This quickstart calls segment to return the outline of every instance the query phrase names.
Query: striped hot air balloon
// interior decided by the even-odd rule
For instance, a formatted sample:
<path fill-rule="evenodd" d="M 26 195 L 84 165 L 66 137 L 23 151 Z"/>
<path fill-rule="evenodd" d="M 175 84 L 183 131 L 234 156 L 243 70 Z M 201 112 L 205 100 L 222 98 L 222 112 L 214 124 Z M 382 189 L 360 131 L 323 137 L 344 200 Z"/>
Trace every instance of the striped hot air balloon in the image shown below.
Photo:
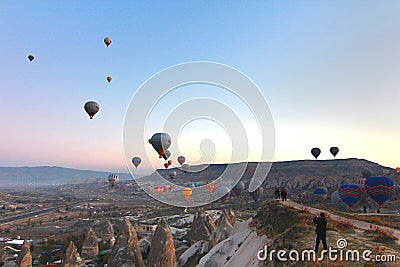
<path fill-rule="evenodd" d="M 340 197 L 342 201 L 348 205 L 350 209 L 356 204 L 361 197 L 363 191 L 362 190 L 359 186 L 360 185 L 352 184 L 343 184 L 339 186 L 338 192 Z"/>
<path fill-rule="evenodd" d="M 160 194 L 164 192 L 165 188 L 164 186 L 154 186 L 154 190 L 153 191 L 158 194 Z"/>
<path fill-rule="evenodd" d="M 192 189 L 187 187 L 183 189 L 182 192 L 182 193 L 186 200 L 188 200 L 192 194 Z"/>
<path fill-rule="evenodd" d="M 328 191 L 326 187 L 317 187 L 319 188 L 315 188 L 313 192 L 314 197 L 321 203 L 323 203 L 321 202 L 327 198 Z"/>
<path fill-rule="evenodd" d="M 365 182 L 365 190 L 374 201 L 377 202 L 378 206 L 380 207 L 389 199 L 391 195 L 394 190 L 394 184 L 393 180 L 387 177 L 381 176 L 370 176 Z"/>
<path fill-rule="evenodd" d="M 366 179 L 365 178 L 361 178 L 357 180 L 356 185 L 360 187 L 362 191 L 363 190 L 364 190 L 365 183 Z"/>

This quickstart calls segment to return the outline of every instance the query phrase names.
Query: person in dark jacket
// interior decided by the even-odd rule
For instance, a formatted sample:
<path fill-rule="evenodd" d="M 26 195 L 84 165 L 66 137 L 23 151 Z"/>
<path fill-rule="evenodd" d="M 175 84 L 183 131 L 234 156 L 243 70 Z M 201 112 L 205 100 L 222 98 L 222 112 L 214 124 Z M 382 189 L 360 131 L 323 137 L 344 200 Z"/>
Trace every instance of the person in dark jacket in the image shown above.
<path fill-rule="evenodd" d="M 328 249 L 326 241 L 326 231 L 327 221 L 323 212 L 322 213 L 321 211 L 320 216 L 316 216 L 313 220 L 313 223 L 316 224 L 316 230 L 315 247 L 314 249 L 316 253 L 318 253 L 318 249 L 320 242 L 321 241 L 322 241 L 324 250 L 326 250 Z"/>

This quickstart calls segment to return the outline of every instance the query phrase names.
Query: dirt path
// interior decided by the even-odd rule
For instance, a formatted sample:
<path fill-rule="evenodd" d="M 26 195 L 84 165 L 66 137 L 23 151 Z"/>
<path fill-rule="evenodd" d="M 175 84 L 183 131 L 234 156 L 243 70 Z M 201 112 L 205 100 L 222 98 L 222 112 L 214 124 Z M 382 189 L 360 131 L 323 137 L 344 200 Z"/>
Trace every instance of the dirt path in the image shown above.
<path fill-rule="evenodd" d="M 312 207 L 301 204 L 298 203 L 290 200 L 279 202 L 287 206 L 290 206 L 296 209 L 301 210 L 305 208 L 309 209 L 309 213 L 317 214 L 323 211 L 329 213 L 331 219 L 335 220 L 344 219 L 349 220 L 351 221 L 353 226 L 364 230 L 369 230 L 372 224 L 372 227 L 378 227 L 381 229 L 387 229 L 391 231 L 392 231 L 393 235 L 397 237 L 396 243 L 397 242 L 400 246 L 400 231 L 393 228 L 387 227 L 372 223 L 353 219 L 346 218 L 338 215 L 332 214 L 325 210 Z"/>

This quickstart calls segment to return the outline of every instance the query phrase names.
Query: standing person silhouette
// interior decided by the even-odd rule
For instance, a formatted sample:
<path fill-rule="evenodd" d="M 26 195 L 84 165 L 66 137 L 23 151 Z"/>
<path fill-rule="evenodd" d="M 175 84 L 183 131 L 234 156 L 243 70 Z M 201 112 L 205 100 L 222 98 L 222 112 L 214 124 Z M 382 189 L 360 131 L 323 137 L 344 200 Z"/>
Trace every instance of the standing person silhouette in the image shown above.
<path fill-rule="evenodd" d="M 322 241 L 324 250 L 326 250 L 328 249 L 326 239 L 326 232 L 327 220 L 326 220 L 324 212 L 321 212 L 319 217 L 318 215 L 313 219 L 313 223 L 316 224 L 316 232 L 315 245 L 314 249 L 316 254 L 318 253 L 318 249 L 320 242 L 321 241 Z"/>

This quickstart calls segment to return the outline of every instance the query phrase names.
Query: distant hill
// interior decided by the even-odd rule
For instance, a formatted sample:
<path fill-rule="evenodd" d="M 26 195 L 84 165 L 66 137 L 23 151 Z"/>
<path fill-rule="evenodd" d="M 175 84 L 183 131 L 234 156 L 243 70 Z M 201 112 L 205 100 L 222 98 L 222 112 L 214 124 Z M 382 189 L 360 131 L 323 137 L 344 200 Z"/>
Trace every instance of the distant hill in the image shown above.
<path fill-rule="evenodd" d="M 300 160 L 292 161 L 274 162 L 268 175 L 264 182 L 263 187 L 268 188 L 285 187 L 289 189 L 296 189 L 303 190 L 313 188 L 319 186 L 325 186 L 329 188 L 334 188 L 343 183 L 355 183 L 358 179 L 362 177 L 361 170 L 365 168 L 371 169 L 375 175 L 382 175 L 386 172 L 388 177 L 391 177 L 397 184 L 400 183 L 400 174 L 391 168 L 363 159 L 349 158 L 351 159 L 317 160 Z M 29 186 L 42 185 L 61 185 L 73 182 L 77 184 L 82 180 L 90 178 L 106 179 L 109 173 L 89 170 L 80 170 L 68 168 L 43 166 L 41 167 L 0 167 L 0 187 L 8 186 L 31 185 Z M 180 184 L 197 181 L 198 182 L 207 183 L 218 178 L 224 171 L 228 165 L 226 164 L 212 164 L 203 170 L 185 173 L 178 168 L 162 169 L 156 171 L 169 181 L 169 174 L 171 170 L 177 170 L 177 176 L 172 182 Z M 255 162 L 249 162 L 242 178 L 242 181 L 246 182 L 250 181 L 257 165 Z M 121 180 L 132 180 L 130 174 L 126 173 L 119 173 Z M 149 182 L 153 180 L 153 174 L 142 178 Z M 203 169 L 203 165 L 190 167 L 192 170 Z M 261 167 L 268 165 L 268 163 L 262 162 Z"/>
<path fill-rule="evenodd" d="M 33 186 L 46 185 L 56 185 L 65 184 L 74 180 L 78 180 L 90 178 L 106 179 L 110 173 L 101 171 L 83 170 L 53 166 L 41 166 L 37 167 L 0 167 L 0 187 L 9 186 L 14 186 L 29 185 Z M 119 173 L 120 180 L 130 180 L 133 178 L 127 173 Z"/>
<path fill-rule="evenodd" d="M 356 183 L 358 179 L 362 177 L 361 171 L 366 167 L 373 171 L 373 175 L 380 176 L 385 175 L 392 178 L 397 183 L 399 183 L 400 175 L 395 170 L 364 159 L 348 158 L 350 159 L 314 160 L 303 160 L 274 162 L 263 184 L 264 188 L 273 188 L 284 187 L 290 189 L 296 189 L 303 190 L 323 186 L 330 188 L 335 188 L 342 183 Z M 224 171 L 227 167 L 227 164 L 213 164 L 201 171 L 184 173 L 179 169 L 157 170 L 160 175 L 167 179 L 170 171 L 177 170 L 177 177 L 172 181 L 176 183 L 199 182 L 207 183 L 218 178 Z M 245 182 L 249 182 L 254 173 L 257 163 L 249 162 L 241 180 Z M 155 176 L 151 175 L 144 178 L 150 182 Z M 260 162 L 261 168 L 265 167 L 269 163 Z M 193 169 L 201 167 L 196 165 Z"/>

